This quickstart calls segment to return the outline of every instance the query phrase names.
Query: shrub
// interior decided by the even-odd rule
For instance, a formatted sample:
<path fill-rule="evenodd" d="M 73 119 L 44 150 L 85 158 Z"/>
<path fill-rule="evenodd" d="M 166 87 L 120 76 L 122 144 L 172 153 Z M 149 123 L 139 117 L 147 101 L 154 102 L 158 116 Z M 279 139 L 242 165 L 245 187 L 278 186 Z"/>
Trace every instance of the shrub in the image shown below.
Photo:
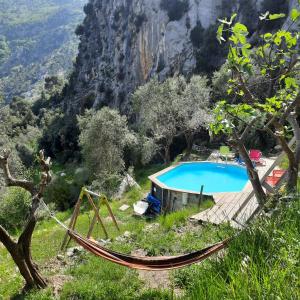
<path fill-rule="evenodd" d="M 4 226 L 8 230 L 13 232 L 17 230 L 25 224 L 26 219 L 30 205 L 31 201 L 30 194 L 24 190 L 20 188 L 8 188 L 2 199 L 0 199 L 0 224 Z"/>
<path fill-rule="evenodd" d="M 83 9 L 85 14 L 87 15 L 91 15 L 93 12 L 93 7 L 92 3 L 87 3 L 84 7 Z"/>
<path fill-rule="evenodd" d="M 192 29 L 190 34 L 190 38 L 194 47 L 199 48 L 203 42 L 203 39 L 204 29 L 199 21 L 196 26 Z"/>
<path fill-rule="evenodd" d="M 19 156 L 21 160 L 25 167 L 29 168 L 32 167 L 34 160 L 34 155 L 32 149 L 26 145 L 22 144 L 17 144 L 16 147 Z"/>
<path fill-rule="evenodd" d="M 180 20 L 187 11 L 188 11 L 189 7 L 189 1 L 187 0 L 162 0 L 160 4 L 160 5 L 163 10 L 167 11 L 168 16 L 170 21 Z"/>
<path fill-rule="evenodd" d="M 137 29 L 138 31 L 142 25 L 147 19 L 146 15 L 145 14 L 144 12 L 143 14 L 135 15 L 134 18 L 134 22 L 135 26 Z"/>
<path fill-rule="evenodd" d="M 51 183 L 47 187 L 44 198 L 45 198 L 45 202 L 50 203 L 54 203 L 56 208 L 57 209 L 62 211 L 67 209 L 71 207 L 75 202 L 80 192 L 81 186 L 72 180 L 68 180 L 67 176 L 61 173 L 53 178 Z"/>
<path fill-rule="evenodd" d="M 84 26 L 81 24 L 80 24 L 76 27 L 75 32 L 75 34 L 78 36 L 80 36 L 84 34 Z"/>

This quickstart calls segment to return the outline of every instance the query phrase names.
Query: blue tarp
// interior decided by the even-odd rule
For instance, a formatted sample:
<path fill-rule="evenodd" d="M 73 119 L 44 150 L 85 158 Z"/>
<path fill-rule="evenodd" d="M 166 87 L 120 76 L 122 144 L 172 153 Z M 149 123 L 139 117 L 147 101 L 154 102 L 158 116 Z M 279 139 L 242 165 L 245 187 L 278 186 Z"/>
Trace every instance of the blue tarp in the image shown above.
<path fill-rule="evenodd" d="M 161 212 L 161 204 L 160 200 L 159 200 L 149 193 L 146 199 L 150 206 L 151 210 L 158 214 Z"/>

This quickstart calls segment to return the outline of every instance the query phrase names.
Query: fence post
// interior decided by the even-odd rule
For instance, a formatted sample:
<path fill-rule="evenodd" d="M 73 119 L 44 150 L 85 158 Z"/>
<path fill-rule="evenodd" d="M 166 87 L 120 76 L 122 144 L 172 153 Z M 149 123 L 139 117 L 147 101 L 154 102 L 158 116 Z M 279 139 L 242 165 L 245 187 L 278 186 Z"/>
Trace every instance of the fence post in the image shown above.
<path fill-rule="evenodd" d="M 198 208 L 199 208 L 202 201 L 203 195 L 203 191 L 204 187 L 205 186 L 201 185 L 200 196 L 199 194 Z"/>

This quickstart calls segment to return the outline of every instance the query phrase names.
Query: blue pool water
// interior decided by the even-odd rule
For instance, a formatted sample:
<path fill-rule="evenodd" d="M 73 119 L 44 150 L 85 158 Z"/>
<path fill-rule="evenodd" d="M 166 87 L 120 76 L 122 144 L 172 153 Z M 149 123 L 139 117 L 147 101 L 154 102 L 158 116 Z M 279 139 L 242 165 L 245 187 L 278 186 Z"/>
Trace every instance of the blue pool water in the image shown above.
<path fill-rule="evenodd" d="M 243 189 L 248 180 L 246 169 L 239 166 L 205 162 L 199 163 L 184 163 L 157 177 L 157 179 L 171 189 L 179 189 L 199 193 L 202 185 L 204 186 L 204 193 L 209 194 L 221 192 L 239 192 Z"/>

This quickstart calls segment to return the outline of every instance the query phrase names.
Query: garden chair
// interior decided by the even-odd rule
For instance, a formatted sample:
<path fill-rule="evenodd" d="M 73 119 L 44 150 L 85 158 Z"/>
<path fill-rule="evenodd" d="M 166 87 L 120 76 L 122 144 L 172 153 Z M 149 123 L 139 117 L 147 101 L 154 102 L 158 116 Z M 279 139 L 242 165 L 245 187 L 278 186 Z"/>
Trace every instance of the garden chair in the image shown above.
<path fill-rule="evenodd" d="M 227 146 L 221 146 L 219 150 L 219 156 L 221 159 L 225 159 L 227 162 L 227 159 L 233 159 L 234 157 L 234 153 L 229 150 L 231 149 Z"/>
<path fill-rule="evenodd" d="M 252 162 L 254 162 L 256 164 L 265 166 L 266 165 L 266 161 L 262 159 L 262 154 L 260 150 L 252 149 L 249 152 L 249 156 Z"/>
<path fill-rule="evenodd" d="M 266 180 L 266 181 L 270 186 L 275 187 L 278 183 L 283 175 L 284 175 L 286 171 L 284 170 L 273 170 L 272 175 L 267 177 Z"/>

